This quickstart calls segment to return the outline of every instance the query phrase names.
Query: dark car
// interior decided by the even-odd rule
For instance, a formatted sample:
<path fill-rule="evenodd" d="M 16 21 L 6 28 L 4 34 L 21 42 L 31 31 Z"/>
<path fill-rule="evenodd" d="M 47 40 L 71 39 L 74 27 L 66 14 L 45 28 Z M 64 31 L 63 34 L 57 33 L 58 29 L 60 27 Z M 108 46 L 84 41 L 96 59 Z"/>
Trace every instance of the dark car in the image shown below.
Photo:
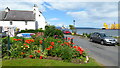
<path fill-rule="evenodd" d="M 118 43 L 117 39 L 116 39 L 112 37 L 108 36 L 107 37 L 105 33 L 93 32 L 95 33 L 92 33 L 90 37 L 90 41 L 93 42 L 91 41 L 99 42 L 103 45 L 104 44 L 114 45 L 118 44 Z"/>

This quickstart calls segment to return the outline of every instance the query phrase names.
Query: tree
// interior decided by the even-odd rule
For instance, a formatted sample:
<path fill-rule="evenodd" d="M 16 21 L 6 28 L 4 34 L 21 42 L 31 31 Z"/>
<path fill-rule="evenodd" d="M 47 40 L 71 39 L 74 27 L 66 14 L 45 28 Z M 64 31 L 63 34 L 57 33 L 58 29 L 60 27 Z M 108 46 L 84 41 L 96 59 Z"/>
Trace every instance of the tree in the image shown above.
<path fill-rule="evenodd" d="M 69 25 L 69 26 L 71 30 L 75 29 L 74 25 Z"/>
<path fill-rule="evenodd" d="M 72 31 L 72 32 L 76 34 L 76 31 L 74 25 L 69 25 L 69 26 Z"/>

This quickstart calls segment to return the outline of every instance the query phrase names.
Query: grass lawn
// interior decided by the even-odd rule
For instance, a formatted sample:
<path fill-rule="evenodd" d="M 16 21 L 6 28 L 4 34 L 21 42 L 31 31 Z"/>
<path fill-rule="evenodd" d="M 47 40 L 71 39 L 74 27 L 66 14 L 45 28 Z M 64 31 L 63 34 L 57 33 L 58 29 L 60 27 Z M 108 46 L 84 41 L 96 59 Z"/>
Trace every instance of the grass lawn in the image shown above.
<path fill-rule="evenodd" d="M 57 60 L 41 59 L 15 59 L 13 60 L 3 60 L 2 62 L 2 66 L 89 66 L 90 67 L 91 65 L 91 68 L 93 68 L 93 66 L 97 66 L 98 68 L 98 66 L 102 66 L 96 62 L 94 61 L 96 60 L 90 59 L 90 62 L 86 64 L 77 64 L 66 62 L 61 61 Z M 6 67 L 2 67 L 4 68 Z M 19 67 L 15 67 L 17 68 Z M 12 68 L 14 67 L 11 67 Z M 21 67 L 21 68 L 22 68 L 23 67 Z M 10 67 L 9 67 L 9 68 L 10 68 Z M 96 67 L 95 67 L 95 68 L 96 68 Z"/>

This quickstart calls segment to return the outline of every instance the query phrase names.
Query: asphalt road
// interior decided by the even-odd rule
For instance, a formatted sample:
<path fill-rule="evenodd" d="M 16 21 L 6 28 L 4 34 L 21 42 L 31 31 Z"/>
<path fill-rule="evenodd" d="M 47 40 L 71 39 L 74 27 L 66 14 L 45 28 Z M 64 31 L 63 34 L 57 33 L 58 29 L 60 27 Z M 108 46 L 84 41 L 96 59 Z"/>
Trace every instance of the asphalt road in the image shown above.
<path fill-rule="evenodd" d="M 78 36 L 64 35 L 68 37 L 73 37 L 74 39 L 74 41 L 75 45 L 79 45 L 80 46 L 84 49 L 86 50 L 90 57 L 94 58 L 96 61 L 104 66 L 118 66 L 118 46 L 111 46 L 101 45 L 98 43 L 90 42 L 88 39 L 79 37 Z"/>

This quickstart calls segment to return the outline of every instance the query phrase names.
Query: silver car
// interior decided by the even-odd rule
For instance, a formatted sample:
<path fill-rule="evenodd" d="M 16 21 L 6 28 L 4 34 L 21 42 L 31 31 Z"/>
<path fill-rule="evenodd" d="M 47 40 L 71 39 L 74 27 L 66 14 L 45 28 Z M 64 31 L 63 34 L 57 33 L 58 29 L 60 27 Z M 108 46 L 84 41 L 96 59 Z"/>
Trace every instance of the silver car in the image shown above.
<path fill-rule="evenodd" d="M 112 37 L 108 36 L 105 35 L 107 34 L 102 33 L 94 32 L 96 33 L 92 33 L 90 37 L 90 41 L 100 42 L 102 45 L 105 44 L 114 45 L 118 44 L 118 40 Z"/>

